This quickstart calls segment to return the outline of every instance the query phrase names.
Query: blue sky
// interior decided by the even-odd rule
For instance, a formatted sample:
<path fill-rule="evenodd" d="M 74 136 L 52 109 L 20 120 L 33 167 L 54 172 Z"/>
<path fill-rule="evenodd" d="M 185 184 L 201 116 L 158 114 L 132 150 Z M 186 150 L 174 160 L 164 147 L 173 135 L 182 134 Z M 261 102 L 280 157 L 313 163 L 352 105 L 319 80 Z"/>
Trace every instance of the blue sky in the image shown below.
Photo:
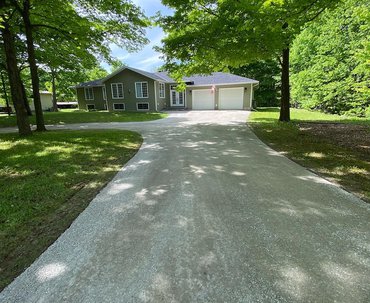
<path fill-rule="evenodd" d="M 164 63 L 159 58 L 161 54 L 153 50 L 153 47 L 160 45 L 160 41 L 164 36 L 163 30 L 159 27 L 154 27 L 146 30 L 147 34 L 147 38 L 151 41 L 141 51 L 134 53 L 130 53 L 125 50 L 120 48 L 115 45 L 111 46 L 112 55 L 120 60 L 125 64 L 131 67 L 142 69 L 148 71 L 154 71 Z M 133 0 L 134 3 L 142 8 L 147 16 L 153 16 L 159 11 L 164 15 L 171 13 L 171 10 L 165 6 L 161 4 L 161 0 Z M 107 64 L 103 64 L 103 68 L 109 69 L 109 66 Z"/>

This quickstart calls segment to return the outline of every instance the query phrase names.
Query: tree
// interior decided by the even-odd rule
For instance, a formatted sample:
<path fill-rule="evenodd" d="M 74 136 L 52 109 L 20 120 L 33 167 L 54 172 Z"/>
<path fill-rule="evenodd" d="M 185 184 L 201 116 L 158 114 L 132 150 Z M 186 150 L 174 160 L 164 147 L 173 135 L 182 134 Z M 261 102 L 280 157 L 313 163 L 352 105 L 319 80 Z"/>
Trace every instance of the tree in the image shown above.
<path fill-rule="evenodd" d="M 57 98 L 63 98 L 67 95 L 72 99 L 70 86 L 86 78 L 84 73 L 86 69 L 92 69 L 100 64 L 96 57 L 85 48 L 81 48 L 80 44 L 72 43 L 64 38 L 53 34 L 53 30 L 48 29 L 44 29 L 42 37 L 40 33 L 36 32 L 35 39 L 36 43 L 43 46 L 35 51 L 40 66 L 39 70 L 40 82 L 43 88 L 52 91 L 53 110 L 57 112 Z M 55 49 L 59 49 L 56 53 Z"/>
<path fill-rule="evenodd" d="M 166 62 L 165 66 L 179 82 L 183 75 L 198 73 L 208 73 L 218 70 L 223 70 L 229 66 L 238 67 L 257 60 L 264 60 L 278 57 L 281 67 L 281 102 L 280 121 L 290 121 L 289 49 L 292 41 L 306 23 L 313 20 L 327 8 L 334 6 L 337 1 L 331 0 L 293 0 L 289 1 L 281 0 L 238 1 L 230 0 L 218 1 L 214 0 L 202 1 L 188 0 L 184 1 L 172 0 L 163 0 L 163 3 L 175 10 L 172 16 L 162 17 L 158 20 L 168 35 L 163 41 L 165 45 L 160 49 L 165 55 Z"/>
<path fill-rule="evenodd" d="M 40 93 L 40 89 L 38 71 L 38 67 L 36 61 L 35 48 L 34 44 L 33 31 L 33 26 L 30 15 L 31 5 L 30 0 L 22 0 L 21 4 L 16 0 L 12 0 L 12 3 L 18 11 L 22 17 L 26 39 L 27 50 L 29 66 L 31 74 L 33 96 L 34 104 L 36 119 L 37 131 L 46 131 L 43 115 Z"/>
<path fill-rule="evenodd" d="M 56 38 L 68 40 L 69 45 L 85 50 L 90 54 L 110 62 L 110 52 L 109 45 L 113 43 L 129 50 L 136 50 L 149 41 L 145 38 L 144 28 L 150 24 L 140 9 L 129 0 L 55 0 L 51 1 L 35 0 L 5 0 L 0 3 L 9 10 L 8 15 L 13 18 L 12 37 L 22 36 L 26 38 L 29 67 L 31 72 L 34 102 L 36 111 L 38 131 L 44 129 L 43 117 L 39 100 L 39 80 L 38 65 L 39 61 L 37 57 L 35 45 L 37 41 L 37 49 L 46 49 L 48 44 Z M 13 49 L 15 57 L 19 54 Z"/>
<path fill-rule="evenodd" d="M 109 44 L 113 43 L 130 50 L 136 50 L 149 41 L 145 37 L 144 28 L 150 23 L 139 8 L 128 1 L 117 0 L 111 1 L 82 0 L 76 1 L 65 1 L 57 0 L 51 4 L 41 1 L 39 5 L 43 8 L 34 18 L 35 34 L 35 40 L 40 47 L 37 51 L 41 69 L 50 73 L 50 82 L 53 94 L 54 106 L 56 105 L 57 90 L 56 86 L 62 84 L 62 95 L 71 98 L 69 86 L 74 82 L 85 81 L 88 77 L 81 72 L 96 68 L 103 59 L 109 63 L 114 62 L 110 55 Z M 69 20 L 68 28 L 65 25 L 65 19 Z M 75 5 L 79 9 L 76 13 Z"/>
<path fill-rule="evenodd" d="M 5 103 L 7 110 L 8 116 L 12 115 L 11 114 L 10 102 L 9 102 L 7 90 L 7 85 L 5 81 L 5 78 L 2 71 L 0 70 L 1 85 L 2 85 L 4 100 L 5 98 Z"/>
<path fill-rule="evenodd" d="M 11 94 L 16 113 L 18 129 L 21 136 L 27 136 L 32 134 L 28 117 L 24 102 L 25 97 L 22 88 L 22 81 L 20 77 L 20 72 L 18 66 L 16 55 L 16 51 L 14 39 L 10 22 L 9 13 L 9 8 L 4 2 L 0 2 L 0 28 L 3 44 L 6 62 L 6 69 L 8 74 L 11 91 Z"/>
<path fill-rule="evenodd" d="M 24 84 L 24 78 L 28 78 L 28 73 L 26 72 L 28 68 L 26 50 L 20 38 L 16 35 L 12 34 L 14 39 L 14 43 L 15 51 L 17 55 L 17 60 L 18 70 L 21 81 L 21 87 L 23 94 L 23 102 L 25 107 L 27 111 L 28 116 L 32 116 L 32 111 L 31 111 L 27 96 L 27 91 Z M 9 82 L 5 78 L 9 78 L 6 76 L 8 73 L 6 63 L 6 55 L 4 49 L 5 49 L 4 42 L 0 40 L 0 72 L 4 75 L 4 82 Z M 13 27 L 11 31 L 14 31 L 15 24 L 8 17 L 7 21 L 9 25 Z M 3 96 L 6 92 L 6 88 L 3 87 Z"/>
<path fill-rule="evenodd" d="M 317 108 L 331 113 L 342 114 L 346 113 L 364 116 L 370 105 L 370 90 L 369 86 L 370 72 L 370 53 L 368 48 L 370 44 L 368 37 L 370 36 L 370 6 L 368 1 L 362 0 L 346 0 L 332 12 L 324 14 L 300 33 L 295 40 L 292 46 L 292 98 L 306 108 Z"/>
<path fill-rule="evenodd" d="M 279 63 L 275 60 L 268 60 L 264 61 L 259 61 L 255 62 L 236 68 L 230 68 L 231 72 L 238 75 L 255 79 L 258 79 L 259 83 L 258 89 L 256 90 L 254 98 L 255 98 L 256 106 L 261 107 L 272 107 L 278 105 L 278 95 L 280 87 L 279 72 L 280 72 Z"/>
<path fill-rule="evenodd" d="M 118 60 L 113 60 L 110 65 L 111 65 L 110 68 L 111 72 L 113 72 L 120 68 L 124 66 L 124 63 L 120 60 L 116 59 Z"/>

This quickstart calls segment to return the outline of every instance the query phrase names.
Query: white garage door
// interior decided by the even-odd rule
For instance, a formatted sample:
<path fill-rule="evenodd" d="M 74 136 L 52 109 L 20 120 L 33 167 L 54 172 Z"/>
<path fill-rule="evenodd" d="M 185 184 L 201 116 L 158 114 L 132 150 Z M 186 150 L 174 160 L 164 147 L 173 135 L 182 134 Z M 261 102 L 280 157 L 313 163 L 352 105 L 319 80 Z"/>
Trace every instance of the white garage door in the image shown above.
<path fill-rule="evenodd" d="M 239 87 L 235 88 L 220 88 L 219 91 L 219 109 L 232 109 L 239 110 L 243 109 L 243 107 L 244 87 Z"/>
<path fill-rule="evenodd" d="M 215 108 L 214 97 L 214 93 L 209 89 L 201 89 L 199 90 L 192 90 L 192 109 L 199 110 L 212 110 Z"/>

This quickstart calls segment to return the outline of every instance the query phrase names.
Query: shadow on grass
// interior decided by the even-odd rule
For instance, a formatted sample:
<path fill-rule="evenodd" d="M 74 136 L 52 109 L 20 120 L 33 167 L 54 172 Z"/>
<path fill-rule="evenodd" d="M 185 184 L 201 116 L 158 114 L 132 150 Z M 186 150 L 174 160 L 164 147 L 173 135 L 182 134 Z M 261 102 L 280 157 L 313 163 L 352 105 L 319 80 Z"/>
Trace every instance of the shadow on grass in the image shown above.
<path fill-rule="evenodd" d="M 370 202 L 370 158 L 368 153 L 361 152 L 354 148 L 347 148 L 339 146 L 327 138 L 302 131 L 300 131 L 296 123 L 255 123 L 250 123 L 251 127 L 260 139 L 276 150 L 302 165 L 313 170 L 322 176 L 332 181 L 353 192 L 366 201 Z"/>
<path fill-rule="evenodd" d="M 58 131 L 42 133 L 36 133 L 30 138 L 20 138 L 15 134 L 8 134 L 0 135 L 0 202 L 0 261 L 1 265 L 0 278 L 0 290 L 7 284 L 37 257 L 66 229 L 75 218 L 88 204 L 95 195 L 136 152 L 142 141 L 141 136 L 135 132 L 111 130 L 101 131 Z"/>
<path fill-rule="evenodd" d="M 33 267 L 36 289 L 31 295 L 46 302 L 59 297 L 66 301 L 84 301 L 86 288 L 68 291 L 58 281 L 89 281 L 89 285 L 96 285 L 95 292 L 97 300 L 103 301 L 107 293 L 112 293 L 123 302 L 142 301 L 143 295 L 155 301 L 170 301 L 180 292 L 184 301 L 194 302 L 194 290 L 207 295 L 210 302 L 231 302 L 230 294 L 251 293 L 250 301 L 259 301 L 261 286 L 267 285 L 269 297 L 287 301 L 311 302 L 322 296 L 328 301 L 349 301 L 354 298 L 365 302 L 368 292 L 367 277 L 370 269 L 366 266 L 369 243 L 367 212 L 360 208 L 347 205 L 348 199 L 331 194 L 324 199 L 321 184 L 324 180 L 281 160 L 282 156 L 264 145 L 246 130 L 245 125 L 216 126 L 200 124 L 161 129 L 162 141 L 153 140 L 159 135 L 156 129 L 146 134 L 146 143 L 141 150 L 139 159 L 126 167 L 128 174 L 117 177 L 106 189 L 104 198 L 87 211 L 99 214 L 105 228 L 92 221 L 74 225 L 73 233 L 83 235 L 78 246 L 73 240 L 62 249 L 54 246 L 43 261 Z M 179 284 L 179 272 L 177 266 L 166 266 L 173 261 L 183 264 L 186 271 L 185 280 Z M 94 257 L 83 261 L 78 258 L 82 247 L 94 252 Z M 283 132 L 286 139 L 300 138 L 291 125 L 293 132 Z M 154 161 L 161 161 L 163 169 L 153 169 L 150 164 Z M 136 285 L 144 285 L 141 293 L 136 292 Z M 81 261 L 82 265 L 76 271 L 71 270 Z M 120 283 L 121 287 L 111 292 L 116 283 Z M 271 131 L 275 136 L 278 129 L 271 127 Z M 198 281 L 199 289 L 194 288 L 194 281 Z M 46 290 L 53 286 L 55 290 L 51 293 Z M 148 269 L 154 268 L 153 273 L 148 275 Z M 62 253 L 68 247 L 68 256 Z M 216 283 L 220 292 L 214 292 Z M 306 144 L 304 139 L 296 142 Z M 159 248 L 160 258 L 155 252 Z M 326 194 L 330 186 L 325 186 Z M 127 288 L 124 281 L 129 281 Z"/>

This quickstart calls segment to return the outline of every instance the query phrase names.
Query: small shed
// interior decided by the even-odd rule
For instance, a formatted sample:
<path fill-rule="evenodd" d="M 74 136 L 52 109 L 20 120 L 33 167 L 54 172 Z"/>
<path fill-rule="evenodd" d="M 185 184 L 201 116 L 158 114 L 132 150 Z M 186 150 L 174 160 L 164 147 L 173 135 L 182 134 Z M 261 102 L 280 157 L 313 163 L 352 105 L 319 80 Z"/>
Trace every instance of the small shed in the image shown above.
<path fill-rule="evenodd" d="M 40 95 L 42 108 L 43 111 L 47 111 L 52 109 L 53 107 L 52 97 L 52 93 L 47 91 L 40 91 Z M 30 107 L 33 112 L 35 109 L 33 100 L 30 100 Z"/>

